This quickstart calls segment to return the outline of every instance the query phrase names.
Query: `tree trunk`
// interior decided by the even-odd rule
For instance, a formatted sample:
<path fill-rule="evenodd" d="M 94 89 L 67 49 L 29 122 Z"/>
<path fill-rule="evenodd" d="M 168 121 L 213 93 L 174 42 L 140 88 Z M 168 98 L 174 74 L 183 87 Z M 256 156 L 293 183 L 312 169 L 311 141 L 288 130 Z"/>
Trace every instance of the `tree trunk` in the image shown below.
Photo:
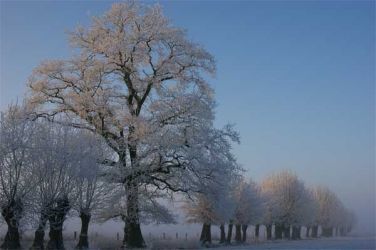
<path fill-rule="evenodd" d="M 312 225 L 312 229 L 311 236 L 313 238 L 317 238 L 318 236 L 318 225 L 314 225 L 313 227 Z"/>
<path fill-rule="evenodd" d="M 4 241 L 0 248 L 5 249 L 19 249 L 21 248 L 18 227 L 12 225 L 12 222 L 6 220 L 6 221 L 8 228 Z"/>
<path fill-rule="evenodd" d="M 242 239 L 241 234 L 241 226 L 240 224 L 236 224 L 235 227 L 235 241 L 238 243 L 242 242 L 241 241 L 241 237 Z"/>
<path fill-rule="evenodd" d="M 346 235 L 345 230 L 344 226 L 343 228 L 342 226 L 340 229 L 340 236 L 345 236 Z"/>
<path fill-rule="evenodd" d="M 43 227 L 42 229 L 39 225 L 37 229 L 35 232 L 35 234 L 33 244 L 31 248 L 33 250 L 43 250 L 44 248 L 44 238 L 45 232 Z"/>
<path fill-rule="evenodd" d="M 76 247 L 78 249 L 87 249 L 89 248 L 88 237 L 88 229 L 91 217 L 90 213 L 81 212 L 80 214 L 81 224 L 81 229 L 79 241 Z"/>
<path fill-rule="evenodd" d="M 23 210 L 21 201 L 12 200 L 11 202 L 3 207 L 1 212 L 8 227 L 6 235 L 3 243 L 0 247 L 0 248 L 5 249 L 20 249 L 21 245 L 20 244 L 20 237 L 18 227 L 19 221 L 22 211 Z"/>
<path fill-rule="evenodd" d="M 211 244 L 212 243 L 211 236 L 211 224 L 207 224 L 207 228 L 206 233 L 207 233 L 206 238 L 207 238 L 207 242 Z"/>
<path fill-rule="evenodd" d="M 275 227 L 275 239 L 282 239 L 283 226 L 279 224 L 276 224 Z"/>
<path fill-rule="evenodd" d="M 242 237 L 242 242 L 246 242 L 247 238 L 247 231 L 248 225 L 242 225 L 242 234 L 243 232 Z"/>
<path fill-rule="evenodd" d="M 309 231 L 311 228 L 312 227 L 308 226 L 306 228 L 306 238 L 309 238 Z"/>
<path fill-rule="evenodd" d="M 272 238 L 272 225 L 266 225 L 266 228 L 267 240 L 271 240 Z"/>
<path fill-rule="evenodd" d="M 224 224 L 221 224 L 220 227 L 220 243 L 225 243 L 226 239 L 225 232 L 225 228 Z"/>
<path fill-rule="evenodd" d="M 40 250 L 44 249 L 44 242 L 45 230 L 46 224 L 48 220 L 48 213 L 47 209 L 42 209 L 41 215 L 38 227 L 35 232 L 34 240 L 31 249 L 36 250 Z"/>
<path fill-rule="evenodd" d="M 293 226 L 292 229 L 292 239 L 295 240 L 301 239 L 300 232 L 301 234 L 301 227 L 299 226 Z"/>
<path fill-rule="evenodd" d="M 290 232 L 290 226 L 285 226 L 284 229 L 284 237 L 288 239 L 292 238 L 291 237 Z"/>
<path fill-rule="evenodd" d="M 259 239 L 259 232 L 260 224 L 256 224 L 255 227 L 255 238 L 258 239 Z"/>
<path fill-rule="evenodd" d="M 305 237 L 308 238 L 309 238 L 310 234 L 309 236 L 310 226 L 307 226 L 306 229 L 306 233 Z"/>
<path fill-rule="evenodd" d="M 228 226 L 228 232 L 227 239 L 227 243 L 231 243 L 232 235 L 233 224 L 231 222 Z"/>
<path fill-rule="evenodd" d="M 207 243 L 211 244 L 211 224 L 208 224 L 204 223 L 202 229 L 200 240 L 201 244 L 205 244 Z"/>
<path fill-rule="evenodd" d="M 142 248 L 146 247 L 146 245 L 141 232 L 139 217 L 139 198 L 138 183 L 137 176 L 130 175 L 126 181 L 126 185 L 127 203 L 127 215 L 125 220 L 124 239 L 126 240 L 126 244 L 122 247 L 133 248 Z M 137 154 L 137 139 L 135 136 L 135 128 L 132 124 L 129 126 L 128 141 L 127 146 L 129 151 L 129 155 L 131 163 L 130 170 L 137 170 L 138 165 Z M 126 161 L 125 157 L 121 157 L 121 161 L 126 167 Z M 138 116 L 135 112 L 132 116 Z"/>
<path fill-rule="evenodd" d="M 50 228 L 49 235 L 49 240 L 47 245 L 47 249 L 53 250 L 57 249 L 60 250 L 64 250 L 65 248 L 63 242 L 63 240 L 60 233 L 61 230 L 59 229 Z M 50 219 L 50 223 L 52 222 Z"/>
<path fill-rule="evenodd" d="M 203 242 L 205 239 L 206 235 L 205 228 L 206 230 L 205 223 L 204 224 L 203 222 L 202 227 L 200 238 L 200 242 Z"/>
<path fill-rule="evenodd" d="M 141 231 L 139 219 L 138 188 L 137 184 L 132 182 L 127 184 L 127 215 L 125 219 L 124 239 L 126 240 L 126 248 L 142 248 L 146 247 Z"/>
<path fill-rule="evenodd" d="M 325 237 L 332 237 L 333 235 L 333 228 L 331 227 L 323 227 L 322 230 L 322 236 Z"/>
<path fill-rule="evenodd" d="M 122 247 L 123 249 L 125 245 L 126 246 L 127 239 L 126 236 L 127 238 L 126 229 L 126 217 L 125 215 L 121 215 L 121 218 L 124 223 L 124 227 L 123 232 L 124 233 L 123 238 L 123 242 Z"/>
<path fill-rule="evenodd" d="M 59 199 L 56 203 L 56 207 L 52 208 L 51 211 L 48 216 L 48 219 L 50 227 L 49 236 L 49 240 L 47 245 L 47 249 L 61 250 L 65 250 L 63 239 L 62 231 L 63 229 L 63 225 L 65 218 L 66 215 L 70 209 L 70 206 L 69 201 L 67 197 L 66 197 Z"/>

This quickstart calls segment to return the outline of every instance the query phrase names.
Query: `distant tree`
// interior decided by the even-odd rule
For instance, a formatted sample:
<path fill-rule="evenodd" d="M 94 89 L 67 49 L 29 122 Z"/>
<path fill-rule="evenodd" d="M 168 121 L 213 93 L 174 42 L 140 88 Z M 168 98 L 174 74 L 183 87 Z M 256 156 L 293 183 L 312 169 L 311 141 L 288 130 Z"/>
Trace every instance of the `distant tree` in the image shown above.
<path fill-rule="evenodd" d="M 263 201 L 263 205 L 262 222 L 258 224 L 256 224 L 255 229 L 255 238 L 258 239 L 259 237 L 260 224 L 265 225 L 266 229 L 266 239 L 271 241 L 272 237 L 272 228 L 274 221 L 275 207 L 273 207 L 272 202 L 272 193 L 267 190 L 269 189 L 265 186 L 268 185 L 264 182 L 262 182 L 261 185 L 261 196 Z"/>
<path fill-rule="evenodd" d="M 305 215 L 305 206 L 308 199 L 304 183 L 298 179 L 296 175 L 288 171 L 282 171 L 282 172 L 274 174 L 265 179 L 262 184 L 262 190 L 267 197 L 267 208 L 270 214 L 269 223 L 274 222 L 275 226 L 275 236 L 277 239 L 282 237 L 282 233 L 283 231 L 286 238 L 290 238 L 290 226 L 297 227 L 295 230 L 295 236 L 300 235 L 300 230 L 301 224 Z"/>
<path fill-rule="evenodd" d="M 321 225 L 322 229 L 322 236 L 329 237 L 333 236 L 333 228 L 335 227 L 337 220 L 336 222 L 337 213 L 341 207 L 341 203 L 337 196 L 329 188 L 319 186 L 315 188 L 313 193 L 316 201 L 318 205 L 318 216 L 316 219 L 318 225 Z"/>
<path fill-rule="evenodd" d="M 357 221 L 356 216 L 354 212 L 348 209 L 345 209 L 340 223 L 339 224 L 339 233 L 341 236 L 345 236 L 352 231 L 353 227 L 356 225 Z"/>
<path fill-rule="evenodd" d="M 245 242 L 248 225 L 253 224 L 253 225 L 258 224 L 260 220 L 262 215 L 262 204 L 261 193 L 259 188 L 257 184 L 250 179 L 247 183 L 245 180 L 241 180 L 235 187 L 234 197 L 235 203 L 235 210 L 233 219 L 235 223 L 235 240 L 238 242 Z"/>
<path fill-rule="evenodd" d="M 239 178 L 231 172 L 227 173 L 223 172 L 222 174 L 216 176 L 215 181 L 205 187 L 205 192 L 193 194 L 191 198 L 187 200 L 183 208 L 190 223 L 203 223 L 200 239 L 202 244 L 211 244 L 211 225 L 215 224 L 220 226 L 220 243 L 224 243 L 226 241 L 225 236 L 224 224 L 230 220 L 233 216 L 235 207 L 234 200 L 232 196 L 232 187 L 235 183 L 235 180 Z"/>
<path fill-rule="evenodd" d="M 112 181 L 124 185 L 126 194 L 125 245 L 129 247 L 141 247 L 145 246 L 140 227 L 140 208 L 139 187 L 145 185 L 164 191 L 188 193 L 198 191 L 201 182 L 208 182 L 215 171 L 221 168 L 231 168 L 234 164 L 219 166 L 213 164 L 212 158 L 216 157 L 216 143 L 226 137 L 230 140 L 238 140 L 237 134 L 230 129 L 219 130 L 213 128 L 214 108 L 215 104 L 212 90 L 205 79 L 216 71 L 213 57 L 199 45 L 190 41 L 182 30 L 171 25 L 158 6 L 146 7 L 134 2 L 117 3 L 102 16 L 94 18 L 92 24 L 89 28 L 80 27 L 70 35 L 71 43 L 80 54 L 68 60 L 55 60 L 45 61 L 35 69 L 30 79 L 31 96 L 29 103 L 37 108 L 36 116 L 59 122 L 58 117 L 64 115 L 70 118 L 66 125 L 87 130 L 102 137 L 117 156 L 115 161 L 106 161 L 107 165 L 117 166 L 118 170 Z M 220 153 L 220 157 L 227 157 L 229 163 L 233 155 Z"/>
<path fill-rule="evenodd" d="M 306 226 L 306 233 L 305 237 L 308 238 L 313 236 L 312 233 L 315 228 L 316 232 L 317 235 L 317 224 L 316 219 L 318 215 L 318 204 L 315 199 L 313 191 L 314 192 L 311 188 L 307 188 L 305 191 L 307 200 L 304 207 L 305 213 L 304 211 L 304 216 L 300 219 L 302 223 L 301 224 Z"/>
<path fill-rule="evenodd" d="M 211 243 L 211 226 L 217 219 L 215 211 L 214 205 L 208 196 L 204 194 L 197 194 L 193 200 L 187 202 L 183 207 L 188 217 L 188 222 L 193 223 L 202 223 L 202 229 L 200 239 L 201 244 Z"/>
<path fill-rule="evenodd" d="M 20 240 L 19 231 L 20 221 L 24 213 L 29 202 L 29 195 L 34 189 L 36 183 L 32 175 L 32 167 L 30 163 L 32 157 L 30 153 L 33 143 L 35 128 L 34 124 L 27 119 L 27 113 L 25 109 L 22 105 L 10 105 L 6 111 L 0 113 L 0 123 L 0 205 L 1 213 L 7 225 L 8 229 L 1 248 L 6 249 L 16 249 L 20 248 Z"/>

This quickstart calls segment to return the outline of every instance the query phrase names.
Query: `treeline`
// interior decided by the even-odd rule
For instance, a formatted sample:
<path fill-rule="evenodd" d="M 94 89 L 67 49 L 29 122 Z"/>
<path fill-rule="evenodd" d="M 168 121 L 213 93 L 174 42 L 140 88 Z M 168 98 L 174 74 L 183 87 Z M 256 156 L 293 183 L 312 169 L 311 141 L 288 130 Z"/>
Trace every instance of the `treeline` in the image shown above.
<path fill-rule="evenodd" d="M 91 220 L 104 221 L 117 218 L 124 222 L 130 217 L 127 207 L 128 197 L 122 183 L 115 178 L 122 169 L 115 165 L 111 166 L 108 161 L 115 156 L 102 139 L 84 130 L 65 126 L 45 120 L 34 120 L 30 118 L 30 112 L 25 107 L 14 105 L 0 115 L 0 207 L 2 216 L 8 227 L 1 249 L 20 249 L 20 228 L 35 230 L 32 249 L 64 249 L 63 238 L 63 225 L 68 215 L 81 218 L 81 231 L 77 248 L 89 248 L 88 230 Z M 260 224 L 266 227 L 267 239 L 280 238 L 300 239 L 302 226 L 306 227 L 306 237 L 318 237 L 318 227 L 322 227 L 322 236 L 330 237 L 335 229 L 337 234 L 344 235 L 350 232 L 355 222 L 354 214 L 346 208 L 333 192 L 323 187 L 308 188 L 295 174 L 285 171 L 271 175 L 259 184 L 245 180 L 240 171 L 217 171 L 210 174 L 210 181 L 197 183 L 198 189 L 189 193 L 190 198 L 184 207 L 189 221 L 203 224 L 200 240 L 204 243 L 211 243 L 211 225 L 218 225 L 220 229 L 220 243 L 230 243 L 233 239 L 237 242 L 245 242 L 249 225 L 255 225 L 255 238 L 259 236 Z M 141 222 L 152 222 L 169 223 L 174 222 L 174 215 L 157 201 L 165 197 L 162 192 L 156 193 L 146 186 L 139 186 L 139 212 L 141 216 Z M 49 237 L 48 244 L 44 246 L 46 229 Z M 125 232 L 123 242 L 128 240 Z M 172 194 L 166 191 L 167 197 Z"/>
<path fill-rule="evenodd" d="M 258 239 L 261 225 L 266 227 L 266 240 L 287 238 L 293 240 L 300 239 L 305 231 L 304 237 L 310 237 L 315 238 L 319 237 L 319 226 L 321 230 L 321 236 L 332 237 L 334 234 L 344 236 L 351 231 L 356 221 L 354 213 L 345 207 L 336 194 L 326 187 L 308 187 L 291 171 L 285 170 L 271 175 L 258 184 L 251 180 L 247 181 L 241 176 L 219 178 L 217 184 L 207 188 L 207 192 L 198 194 L 186 202 L 184 209 L 188 218 L 188 222 L 202 223 L 202 228 L 200 240 L 203 244 L 211 244 L 211 226 L 215 225 L 220 227 L 220 243 L 229 243 L 233 240 L 238 243 L 246 242 L 247 236 L 247 229 L 252 224 L 255 228 L 254 238 Z M 301 227 L 305 227 L 304 232 Z"/>

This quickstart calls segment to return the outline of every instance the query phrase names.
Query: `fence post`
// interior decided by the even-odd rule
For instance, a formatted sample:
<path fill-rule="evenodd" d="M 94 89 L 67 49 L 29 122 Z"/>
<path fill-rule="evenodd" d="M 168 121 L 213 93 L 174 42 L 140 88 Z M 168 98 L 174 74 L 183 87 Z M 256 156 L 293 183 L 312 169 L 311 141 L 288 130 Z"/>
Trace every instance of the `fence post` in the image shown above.
<path fill-rule="evenodd" d="M 117 232 L 117 240 L 119 240 L 119 232 Z"/>
<path fill-rule="evenodd" d="M 186 232 L 185 237 L 186 241 L 187 239 L 188 234 Z"/>
<path fill-rule="evenodd" d="M 74 240 L 76 240 L 77 236 L 77 232 L 75 230 L 74 232 Z"/>
<path fill-rule="evenodd" d="M 178 239 L 178 233 L 176 233 L 176 239 Z"/>

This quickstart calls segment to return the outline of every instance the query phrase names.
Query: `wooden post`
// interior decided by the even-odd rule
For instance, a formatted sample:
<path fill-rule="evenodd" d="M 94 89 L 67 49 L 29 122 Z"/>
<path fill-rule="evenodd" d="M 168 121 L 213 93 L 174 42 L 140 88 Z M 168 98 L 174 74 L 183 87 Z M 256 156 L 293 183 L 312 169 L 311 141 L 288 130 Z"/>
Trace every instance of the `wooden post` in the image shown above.
<path fill-rule="evenodd" d="M 163 232 L 163 239 L 165 239 L 165 232 Z"/>
<path fill-rule="evenodd" d="M 186 232 L 185 237 L 186 241 L 187 240 L 188 234 Z"/>
<path fill-rule="evenodd" d="M 74 240 L 76 240 L 77 236 L 77 232 L 75 230 L 74 232 Z"/>
<path fill-rule="evenodd" d="M 117 232 L 117 240 L 119 240 L 119 232 Z"/>
<path fill-rule="evenodd" d="M 178 239 L 178 233 L 176 233 L 176 239 Z"/>

